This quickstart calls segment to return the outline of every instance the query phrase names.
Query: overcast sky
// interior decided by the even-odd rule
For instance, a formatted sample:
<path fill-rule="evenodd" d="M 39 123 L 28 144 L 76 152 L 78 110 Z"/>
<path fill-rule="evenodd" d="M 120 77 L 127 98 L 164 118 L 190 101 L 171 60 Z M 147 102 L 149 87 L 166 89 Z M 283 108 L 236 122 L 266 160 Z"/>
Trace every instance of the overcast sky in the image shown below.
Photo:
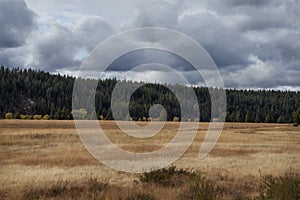
<path fill-rule="evenodd" d="M 155 26 L 173 29 L 181 32 L 191 37 L 201 44 L 213 59 L 221 72 L 226 88 L 260 88 L 300 90 L 300 0 L 294 0 L 180 0 L 176 1 L 170 0 L 67 0 L 63 1 L 55 0 L 0 0 L 0 64 L 9 67 L 33 68 L 53 72 L 75 74 L 85 57 L 95 46 L 109 37 L 121 32 L 135 28 Z M 141 52 L 134 52 L 117 60 L 108 74 L 124 78 L 124 72 L 131 66 L 155 61 L 164 64 L 175 64 L 180 71 L 189 77 L 193 77 L 193 72 L 187 62 L 174 55 L 159 51 L 143 51 Z M 142 72 L 129 73 L 125 78 L 149 81 L 160 78 L 165 81 L 166 73 L 157 71 L 146 74 Z M 172 77 L 168 76 L 168 82 L 176 82 Z"/>

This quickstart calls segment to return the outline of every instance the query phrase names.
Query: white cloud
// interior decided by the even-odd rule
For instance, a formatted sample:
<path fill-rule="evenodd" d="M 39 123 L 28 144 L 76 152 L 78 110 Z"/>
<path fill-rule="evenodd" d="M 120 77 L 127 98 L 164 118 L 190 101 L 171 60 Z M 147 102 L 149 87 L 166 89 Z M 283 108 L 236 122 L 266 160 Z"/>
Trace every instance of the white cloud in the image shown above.
<path fill-rule="evenodd" d="M 278 63 L 274 63 L 269 61 L 263 61 L 257 58 L 252 56 L 252 59 L 256 62 L 253 64 L 251 64 L 243 68 L 239 67 L 233 67 L 230 69 L 222 70 L 225 86 L 230 87 L 236 87 L 237 84 L 241 88 L 283 88 L 298 87 L 299 89 L 300 83 L 300 70 L 287 70 L 283 67 L 278 66 Z"/>

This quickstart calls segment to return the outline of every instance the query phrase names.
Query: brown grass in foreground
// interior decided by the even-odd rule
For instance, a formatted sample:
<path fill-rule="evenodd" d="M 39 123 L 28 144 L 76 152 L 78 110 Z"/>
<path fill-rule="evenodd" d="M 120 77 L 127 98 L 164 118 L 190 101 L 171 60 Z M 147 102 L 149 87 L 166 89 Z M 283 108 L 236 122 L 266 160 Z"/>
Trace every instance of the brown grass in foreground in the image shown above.
<path fill-rule="evenodd" d="M 0 120 L 0 199 L 24 198 L 31 193 L 41 192 L 46 195 L 41 198 L 51 198 L 48 193 L 61 191 L 66 192 L 64 198 L 58 195 L 57 198 L 86 199 L 86 196 L 74 197 L 75 191 L 79 194 L 87 193 L 92 196 L 94 184 L 97 189 L 94 197 L 112 199 L 127 198 L 139 196 L 145 198 L 153 193 L 156 199 L 177 199 L 179 193 L 186 190 L 188 186 L 172 187 L 162 187 L 156 184 L 138 184 L 134 182 L 139 175 L 118 172 L 103 165 L 89 154 L 82 144 L 77 134 L 73 121 L 36 121 Z M 239 194 L 243 197 L 243 195 L 256 195 L 259 191 L 260 174 L 264 175 L 271 174 L 275 176 L 283 174 L 292 169 L 300 169 L 300 129 L 287 124 L 262 124 L 226 123 L 218 143 L 208 157 L 202 160 L 198 159 L 199 148 L 208 127 L 208 123 L 200 123 L 198 133 L 192 145 L 182 157 L 175 162 L 176 167 L 189 170 L 205 172 L 209 178 L 225 188 L 228 199 Z M 168 122 L 163 130 L 152 138 L 139 140 L 122 133 L 113 121 L 104 121 L 100 123 L 107 136 L 117 145 L 124 149 L 134 152 L 147 152 L 161 148 L 173 138 L 178 128 L 177 124 L 173 122 Z"/>

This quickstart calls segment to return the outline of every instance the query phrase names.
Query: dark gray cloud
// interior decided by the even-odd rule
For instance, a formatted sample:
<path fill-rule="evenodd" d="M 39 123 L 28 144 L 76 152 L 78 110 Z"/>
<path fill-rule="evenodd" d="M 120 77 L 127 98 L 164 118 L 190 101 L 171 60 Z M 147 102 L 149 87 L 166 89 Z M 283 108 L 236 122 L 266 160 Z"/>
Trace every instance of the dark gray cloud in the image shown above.
<path fill-rule="evenodd" d="M 32 64 L 38 68 L 41 68 L 48 71 L 55 71 L 63 69 L 74 70 L 78 69 L 83 59 L 80 59 L 86 55 L 79 55 L 82 53 L 91 51 L 97 44 L 113 34 L 114 30 L 105 20 L 99 17 L 85 17 L 78 22 L 74 30 L 70 30 L 67 28 L 58 24 L 54 24 L 53 27 L 52 33 L 46 34 L 48 35 L 38 37 L 38 40 L 33 41 L 34 45 L 33 48 L 34 64 Z"/>
<path fill-rule="evenodd" d="M 0 48 L 12 48 L 21 46 L 25 43 L 28 36 L 35 27 L 35 21 L 36 15 L 33 11 L 29 10 L 25 2 L 21 1 L 15 1 L 5 0 L 0 2 L 0 22 L 1 26 L 0 33 Z"/>
<path fill-rule="evenodd" d="M 1 49 L 0 47 L 0 60 L 1 64 L 0 65 L 3 65 L 8 67 L 12 66 L 16 67 L 20 67 L 22 68 L 27 61 L 25 60 L 28 59 L 30 56 L 30 54 L 28 54 L 28 50 L 27 47 L 21 46 L 22 47 L 13 48 Z"/>
<path fill-rule="evenodd" d="M 182 8 L 182 0 L 176 1 L 166 1 L 156 0 L 150 1 L 142 0 L 137 2 L 137 11 L 138 11 L 134 21 L 132 23 L 134 27 L 150 27 L 157 26 L 161 27 L 172 28 L 176 27 L 179 14 Z"/>
<path fill-rule="evenodd" d="M 74 60 L 75 53 L 79 48 L 76 41 L 70 31 L 60 26 L 56 26 L 54 33 L 50 35 L 45 37 L 41 37 L 37 40 L 33 50 L 34 59 L 35 65 L 45 70 L 50 71 L 63 68 L 67 66 L 72 67 L 76 66 L 80 63 Z"/>
<path fill-rule="evenodd" d="M 109 66 L 107 70 L 110 71 L 127 71 L 137 66 L 149 63 L 158 63 L 169 66 L 177 70 L 182 71 L 190 71 L 194 70 L 194 68 L 188 61 L 181 57 L 175 54 L 166 51 L 151 49 L 147 49 L 143 50 L 138 50 L 130 52 L 118 58 Z"/>
<path fill-rule="evenodd" d="M 220 69 L 227 87 L 244 88 L 300 88 L 299 74 L 300 68 L 300 2 L 296 0 L 279 1 L 275 0 L 254 0 L 250 1 L 240 0 L 181 0 L 177 1 L 167 0 L 128 0 L 117 8 L 115 6 L 118 0 L 88 0 L 88 2 L 75 0 L 61 3 L 57 0 L 26 0 L 28 6 L 38 14 L 39 18 L 22 2 L 8 1 L 0 2 L 0 24 L 5 28 L 0 29 L 0 56 L 1 64 L 31 66 L 49 71 L 69 72 L 78 69 L 83 57 L 102 41 L 116 33 L 133 28 L 155 26 L 169 28 L 182 32 L 193 38 L 204 47 Z M 111 67 L 109 73 L 117 76 L 131 67 L 149 62 L 157 62 L 172 66 L 188 76 L 193 84 L 196 84 L 191 67 L 188 63 L 173 55 L 165 52 L 142 51 L 128 54 L 117 59 Z M 145 74 L 134 72 L 130 77 L 138 76 L 145 78 Z M 34 30 L 36 18 L 38 22 L 38 29 Z M 148 76 L 158 76 L 156 72 Z"/>
<path fill-rule="evenodd" d="M 221 70 L 224 77 L 225 85 L 229 87 L 245 88 L 249 87 L 262 88 L 280 88 L 280 86 L 289 86 L 299 88 L 300 84 L 299 73 L 300 65 L 300 27 L 299 18 L 300 2 L 295 0 L 281 1 L 253 1 L 231 0 L 227 1 L 217 0 L 212 0 L 199 3 L 188 1 L 183 1 L 177 4 L 168 2 L 154 4 L 148 3 L 142 3 L 145 8 L 139 9 L 138 16 L 132 27 L 145 25 L 150 26 L 161 26 L 178 30 L 190 36 L 200 43 L 208 52 Z M 172 9 L 171 21 L 163 15 Z M 195 9 L 190 7 L 186 9 L 185 5 L 191 5 L 195 3 Z M 163 18 L 160 24 L 158 18 Z M 158 6 L 162 4 L 162 9 Z M 145 13 L 143 9 L 147 9 Z"/>
<path fill-rule="evenodd" d="M 225 13 L 232 12 L 234 8 L 235 9 L 247 8 L 247 9 L 251 8 L 255 8 L 255 9 L 268 6 L 271 2 L 279 2 L 281 1 L 273 0 L 263 0 L 265 1 L 257 0 L 225 0 L 227 1 L 221 0 L 207 0 L 206 2 L 205 0 L 205 5 L 210 9 L 222 14 Z"/>
<path fill-rule="evenodd" d="M 97 45 L 101 42 L 107 38 L 111 36 L 116 32 L 115 28 L 106 21 L 106 19 L 100 17 L 94 16 L 88 16 L 90 17 L 85 17 L 80 20 L 79 21 L 76 26 L 72 32 L 72 34 L 78 42 L 78 43 L 86 47 L 88 51 L 91 51 Z"/>
<path fill-rule="evenodd" d="M 238 64 L 243 65 L 251 63 L 248 57 L 251 52 L 256 50 L 255 43 L 251 39 L 244 35 L 224 25 L 223 22 L 210 14 L 206 12 L 207 13 L 186 14 L 180 19 L 178 28 L 183 32 L 190 36 L 199 42 L 208 52 L 212 57 L 216 63 L 220 67 L 224 67 Z"/>

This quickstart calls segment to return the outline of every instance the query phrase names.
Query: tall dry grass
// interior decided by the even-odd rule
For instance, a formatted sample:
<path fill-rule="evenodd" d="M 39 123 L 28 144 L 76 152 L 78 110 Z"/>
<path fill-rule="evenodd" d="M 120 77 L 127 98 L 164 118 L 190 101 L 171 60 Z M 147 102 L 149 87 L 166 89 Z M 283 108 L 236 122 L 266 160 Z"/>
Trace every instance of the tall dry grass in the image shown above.
<path fill-rule="evenodd" d="M 190 189 L 189 184 L 184 184 L 177 187 L 164 186 L 154 183 L 135 183 L 139 175 L 123 173 L 111 169 L 103 165 L 89 154 L 81 142 L 72 121 L 38 121 L 0 120 L 0 199 L 20 199 L 32 196 L 42 199 L 53 198 L 60 199 L 73 199 L 75 193 L 81 194 L 76 199 L 85 199 L 85 194 L 92 195 L 90 185 L 93 183 L 105 186 L 105 189 L 97 191 L 93 198 L 120 199 L 148 198 L 163 199 L 173 199 L 180 198 L 182 194 Z M 260 173 L 264 177 L 271 173 L 274 177 L 279 177 L 291 169 L 300 169 L 300 129 L 287 124 L 256 124 L 226 123 L 218 143 L 208 157 L 202 160 L 198 158 L 199 149 L 208 127 L 208 123 L 201 123 L 196 138 L 192 145 L 187 151 L 175 164 L 179 168 L 185 169 L 189 172 L 204 172 L 207 178 L 221 188 L 218 195 L 225 199 L 252 197 L 259 194 Z M 126 150 L 134 152 L 147 152 L 161 148 L 173 138 L 178 128 L 178 123 L 168 122 L 162 131 L 152 138 L 139 140 L 125 134 L 112 122 L 104 120 L 101 124 L 107 136 L 117 145 Z M 199 185 L 195 184 L 194 189 L 198 191 Z M 56 190 L 59 195 L 52 197 Z"/>

